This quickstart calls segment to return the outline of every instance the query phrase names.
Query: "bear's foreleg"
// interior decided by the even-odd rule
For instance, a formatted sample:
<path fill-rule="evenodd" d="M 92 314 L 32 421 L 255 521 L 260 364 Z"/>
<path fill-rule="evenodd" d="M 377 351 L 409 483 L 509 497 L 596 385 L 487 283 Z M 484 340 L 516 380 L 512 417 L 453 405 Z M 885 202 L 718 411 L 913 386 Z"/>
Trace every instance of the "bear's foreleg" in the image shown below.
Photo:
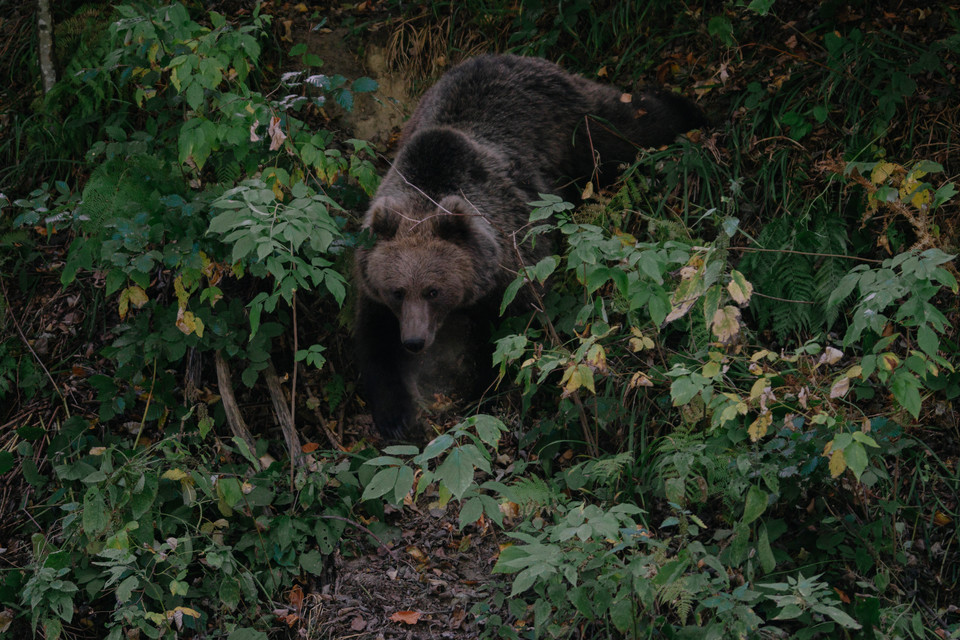
<path fill-rule="evenodd" d="M 415 416 L 415 406 L 407 384 L 407 357 L 401 346 L 399 324 L 393 313 L 383 305 L 361 297 L 358 301 L 355 329 L 356 353 L 364 397 L 371 411 L 375 425 L 383 436 L 390 439 L 401 439 L 413 423 Z"/>

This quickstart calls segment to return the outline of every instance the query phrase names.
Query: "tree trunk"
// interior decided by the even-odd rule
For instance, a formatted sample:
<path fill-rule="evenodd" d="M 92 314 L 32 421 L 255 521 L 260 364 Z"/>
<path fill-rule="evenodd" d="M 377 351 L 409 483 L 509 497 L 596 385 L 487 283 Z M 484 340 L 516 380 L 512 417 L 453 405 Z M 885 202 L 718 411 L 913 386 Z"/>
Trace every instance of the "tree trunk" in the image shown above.
<path fill-rule="evenodd" d="M 53 27 L 49 0 L 37 0 L 37 14 L 39 49 L 39 61 L 44 93 L 49 93 L 56 82 L 56 69 L 54 60 L 53 41 Z"/>

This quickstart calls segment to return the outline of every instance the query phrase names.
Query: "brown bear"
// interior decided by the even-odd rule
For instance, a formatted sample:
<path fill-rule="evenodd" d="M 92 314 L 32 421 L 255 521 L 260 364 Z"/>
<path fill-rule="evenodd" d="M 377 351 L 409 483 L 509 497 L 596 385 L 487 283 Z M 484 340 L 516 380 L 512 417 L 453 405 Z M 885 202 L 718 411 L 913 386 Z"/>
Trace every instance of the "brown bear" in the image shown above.
<path fill-rule="evenodd" d="M 388 438 L 400 438 L 414 420 L 420 370 L 442 358 L 448 346 L 464 340 L 484 340 L 484 331 L 495 318 L 504 291 L 523 264 L 534 264 L 555 249 L 546 241 L 521 243 L 532 206 L 542 193 L 572 194 L 562 186 L 578 179 L 614 178 L 618 164 L 634 160 L 638 147 L 668 144 L 678 134 L 706 123 L 697 106 L 669 92 L 647 91 L 631 97 L 613 88 L 568 73 L 546 60 L 508 55 L 484 55 L 467 60 L 446 73 L 424 96 L 404 129 L 397 157 L 372 201 L 363 223 L 375 240 L 356 251 L 355 274 L 358 290 L 355 323 L 357 359 L 364 395 L 379 431 Z M 445 376 L 452 379 L 471 373 L 467 368 L 491 367 L 491 363 L 453 361 Z"/>

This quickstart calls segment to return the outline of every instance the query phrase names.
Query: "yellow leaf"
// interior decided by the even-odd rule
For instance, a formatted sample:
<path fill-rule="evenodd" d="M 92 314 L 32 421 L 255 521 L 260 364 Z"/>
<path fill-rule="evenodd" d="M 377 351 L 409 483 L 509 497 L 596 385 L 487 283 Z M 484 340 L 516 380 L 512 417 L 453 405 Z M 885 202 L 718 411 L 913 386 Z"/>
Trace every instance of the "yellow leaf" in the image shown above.
<path fill-rule="evenodd" d="M 190 335 L 192 333 L 196 333 L 199 337 L 203 337 L 204 324 L 201 318 L 197 317 L 191 312 L 180 308 L 178 312 L 176 323 L 177 328 L 186 335 Z"/>
<path fill-rule="evenodd" d="M 629 340 L 629 344 L 632 351 L 635 352 L 641 351 L 647 349 L 651 349 L 654 347 L 654 343 L 652 339 L 646 336 L 636 327 L 631 327 L 630 330 L 633 337 Z"/>
<path fill-rule="evenodd" d="M 853 365 L 845 374 L 845 376 L 850 379 L 855 378 L 860 378 L 862 375 L 862 367 L 859 365 Z"/>
<path fill-rule="evenodd" d="M 595 367 L 598 371 L 602 372 L 606 370 L 606 353 L 602 345 L 595 343 L 587 350 L 586 359 L 589 364 Z"/>
<path fill-rule="evenodd" d="M 948 515 L 939 510 L 934 513 L 933 522 L 936 526 L 945 526 L 953 522 L 953 519 Z"/>
<path fill-rule="evenodd" d="M 925 172 L 914 171 L 904 179 L 899 190 L 899 194 L 901 202 L 908 202 L 915 207 L 919 209 L 929 204 L 932 200 L 932 193 L 930 189 L 926 188 L 920 188 L 923 184 L 917 179 L 923 176 Z"/>
<path fill-rule="evenodd" d="M 902 167 L 894 163 L 888 162 L 879 162 L 874 168 L 871 173 L 870 180 L 875 185 L 879 185 L 885 182 L 896 172 L 903 171 Z"/>
<path fill-rule="evenodd" d="M 753 354 L 750 358 L 750 362 L 756 362 L 763 358 L 767 357 L 771 352 L 765 349 L 763 349 Z"/>
<path fill-rule="evenodd" d="M 585 386 L 591 393 L 595 393 L 593 371 L 587 365 L 577 365 L 576 370 L 571 379 L 575 377 L 577 380 L 576 387 Z"/>
<path fill-rule="evenodd" d="M 713 378 L 719 374 L 721 370 L 721 366 L 719 362 L 711 361 L 702 366 L 702 376 L 709 378 Z"/>
<path fill-rule="evenodd" d="M 740 309 L 729 305 L 717 310 L 714 314 L 711 326 L 713 333 L 721 343 L 729 344 L 735 341 L 740 331 Z"/>
<path fill-rule="evenodd" d="M 189 476 L 187 473 L 179 469 L 172 469 L 167 471 L 162 474 L 161 478 L 175 481 L 179 481 Z"/>
<path fill-rule="evenodd" d="M 653 383 L 648 376 L 641 372 L 635 372 L 633 375 L 629 384 L 630 388 L 643 387 L 652 387 Z"/>
<path fill-rule="evenodd" d="M 764 390 L 770 386 L 769 381 L 766 377 L 762 377 L 755 381 L 751 388 L 750 397 L 750 401 L 755 400 L 760 397 Z"/>
<path fill-rule="evenodd" d="M 879 366 L 887 371 L 891 371 L 899 365 L 899 359 L 894 353 L 887 352 L 880 355 L 879 360 Z"/>
<path fill-rule="evenodd" d="M 721 414 L 721 419 L 724 423 L 735 419 L 738 413 L 738 404 L 728 404 L 723 410 Z"/>
<path fill-rule="evenodd" d="M 593 182 L 588 182 L 581 195 L 581 200 L 586 200 L 594 196 L 594 192 Z"/>
<path fill-rule="evenodd" d="M 829 469 L 832 477 L 837 478 L 846 470 L 847 466 L 845 460 L 844 454 L 842 450 L 837 450 L 832 452 L 829 464 Z"/>
<path fill-rule="evenodd" d="M 129 293 L 128 289 L 124 289 L 121 293 L 118 300 L 118 312 L 121 319 L 125 319 L 127 315 L 128 311 L 129 303 Z"/>
<path fill-rule="evenodd" d="M 731 281 L 727 284 L 727 289 L 734 301 L 742 307 L 748 304 L 753 291 L 753 285 L 739 272 L 734 269 L 731 273 Z"/>
<path fill-rule="evenodd" d="M 748 428 L 748 433 L 752 442 L 756 442 L 766 435 L 769 425 L 772 424 L 772 415 L 770 411 L 767 411 L 760 414 L 751 424 Z"/>
<path fill-rule="evenodd" d="M 577 365 L 571 363 L 564 371 L 560 384 L 564 389 L 564 393 L 571 393 L 577 389 L 580 385 L 579 378 L 573 379 L 577 369 Z"/>
<path fill-rule="evenodd" d="M 174 278 L 174 286 L 175 294 L 178 300 L 178 304 L 181 309 L 186 307 L 189 298 L 189 294 L 184 286 L 181 274 Z"/>
<path fill-rule="evenodd" d="M 701 269 L 691 265 L 680 268 L 681 282 L 671 297 L 671 310 L 666 317 L 664 322 L 669 323 L 685 315 L 705 290 Z M 695 261 L 699 262 L 698 258 L 690 261 Z"/>

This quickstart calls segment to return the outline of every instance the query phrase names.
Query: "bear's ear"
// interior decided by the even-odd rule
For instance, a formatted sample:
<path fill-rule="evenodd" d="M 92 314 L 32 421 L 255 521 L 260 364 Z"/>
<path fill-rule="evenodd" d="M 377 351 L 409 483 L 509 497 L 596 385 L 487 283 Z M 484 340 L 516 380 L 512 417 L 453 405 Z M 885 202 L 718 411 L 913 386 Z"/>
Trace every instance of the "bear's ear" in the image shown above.
<path fill-rule="evenodd" d="M 442 239 L 467 248 L 487 261 L 496 260 L 500 253 L 500 242 L 497 232 L 489 222 L 475 207 L 459 196 L 447 196 L 441 200 L 436 214 L 430 218 L 434 234 Z"/>
<path fill-rule="evenodd" d="M 368 227 L 376 236 L 377 240 L 390 240 L 395 236 L 399 228 L 400 220 L 400 216 L 395 209 L 395 202 L 389 198 L 379 198 L 372 205 L 366 216 L 366 222 L 364 226 Z"/>
<path fill-rule="evenodd" d="M 462 198 L 458 196 L 447 196 L 439 203 L 437 212 L 430 220 L 433 232 L 438 238 L 460 245 L 465 245 L 475 242 L 475 226 L 472 219 L 480 215 L 469 207 L 468 203 Z"/>

